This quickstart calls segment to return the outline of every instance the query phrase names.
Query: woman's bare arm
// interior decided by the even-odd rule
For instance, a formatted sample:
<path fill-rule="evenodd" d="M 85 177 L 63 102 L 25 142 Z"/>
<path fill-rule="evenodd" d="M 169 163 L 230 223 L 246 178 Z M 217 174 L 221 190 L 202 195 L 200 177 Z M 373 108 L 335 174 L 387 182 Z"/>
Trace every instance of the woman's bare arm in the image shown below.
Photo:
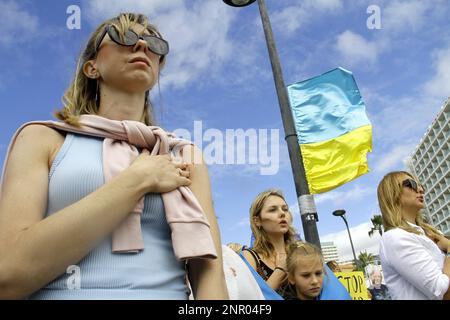
<path fill-rule="evenodd" d="M 115 228 L 129 213 L 144 194 L 155 190 L 154 181 L 166 179 L 143 178 L 150 168 L 154 169 L 156 159 L 150 159 L 148 155 L 140 155 L 130 167 L 94 192 L 77 202 L 59 211 L 44 219 L 48 194 L 48 177 L 49 159 L 53 145 L 59 137 L 56 131 L 40 125 L 30 125 L 22 130 L 10 154 L 2 188 L 2 196 L 0 200 L 0 298 L 11 298 L 16 299 L 25 297 L 42 287 L 66 271 L 67 267 L 78 262 L 103 238 L 112 232 Z M 187 185 L 188 179 L 178 177 L 177 170 L 173 170 L 179 180 L 174 187 L 180 184 Z M 163 162 L 167 166 L 168 160 Z"/>
<path fill-rule="evenodd" d="M 228 293 L 225 281 L 223 266 L 223 262 L 220 233 L 213 206 L 209 177 L 206 165 L 201 160 L 201 163 L 195 163 L 190 165 L 191 184 L 189 187 L 196 197 L 205 213 L 210 225 L 211 231 L 218 257 L 214 260 L 208 259 L 194 259 L 189 261 L 189 276 L 195 300 L 206 299 L 228 299 Z M 197 159 L 202 159 L 201 151 L 194 147 L 185 147 L 184 152 L 189 154 Z"/>

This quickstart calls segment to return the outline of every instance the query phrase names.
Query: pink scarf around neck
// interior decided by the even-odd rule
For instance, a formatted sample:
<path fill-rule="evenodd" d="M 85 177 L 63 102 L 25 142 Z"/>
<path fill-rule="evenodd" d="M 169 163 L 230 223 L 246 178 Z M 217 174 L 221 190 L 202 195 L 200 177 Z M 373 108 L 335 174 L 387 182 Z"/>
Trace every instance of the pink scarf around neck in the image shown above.
<path fill-rule="evenodd" d="M 94 115 L 81 115 L 79 121 L 80 127 L 72 126 L 62 122 L 52 121 L 35 121 L 24 124 L 17 130 L 12 139 L 5 158 L 2 177 L 4 176 L 8 156 L 18 135 L 23 128 L 31 124 L 39 124 L 69 132 L 105 138 L 103 142 L 103 167 L 105 183 L 127 168 L 139 154 L 137 147 L 148 149 L 152 155 L 162 155 L 171 152 L 176 158 L 182 159 L 182 147 L 193 144 L 189 141 L 178 139 L 173 135 L 156 126 L 147 126 L 143 123 L 136 121 L 117 121 Z M 182 186 L 172 191 L 162 194 L 167 221 L 171 229 L 172 243 L 176 259 L 185 260 L 195 258 L 204 258 L 215 259 L 217 255 L 207 219 L 196 197 L 188 187 Z M 114 231 L 112 235 L 112 252 L 117 253 L 123 253 L 138 252 L 144 249 L 140 220 L 144 205 L 144 197 L 138 203 L 135 208 Z"/>

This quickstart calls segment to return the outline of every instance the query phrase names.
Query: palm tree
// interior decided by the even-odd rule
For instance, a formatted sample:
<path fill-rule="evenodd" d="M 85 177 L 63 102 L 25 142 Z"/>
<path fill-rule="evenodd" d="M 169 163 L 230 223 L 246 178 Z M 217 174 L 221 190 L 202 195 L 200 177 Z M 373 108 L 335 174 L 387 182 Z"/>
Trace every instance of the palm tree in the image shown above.
<path fill-rule="evenodd" d="M 367 253 L 367 251 L 361 252 L 363 251 L 361 251 L 358 257 L 359 266 L 358 267 L 358 271 L 362 271 L 364 272 L 366 266 L 374 263 L 374 257 L 371 253 Z"/>
<path fill-rule="evenodd" d="M 380 236 L 382 235 L 383 231 L 383 223 L 382 216 L 380 215 L 374 215 L 371 219 L 373 226 L 369 232 L 368 233 L 369 236 L 372 237 L 374 232 L 377 231 L 379 232 Z"/>

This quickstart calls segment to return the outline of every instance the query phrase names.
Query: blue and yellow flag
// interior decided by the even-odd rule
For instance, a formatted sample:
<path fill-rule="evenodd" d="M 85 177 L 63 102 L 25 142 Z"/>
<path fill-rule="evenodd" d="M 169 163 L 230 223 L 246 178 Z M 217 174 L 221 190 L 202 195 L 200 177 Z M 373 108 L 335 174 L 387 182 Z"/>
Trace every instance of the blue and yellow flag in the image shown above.
<path fill-rule="evenodd" d="M 354 179 L 368 172 L 367 153 L 372 151 L 372 127 L 365 110 L 365 106 L 352 73 L 342 68 L 336 68 L 322 75 L 290 85 L 287 88 L 309 187 L 311 193 L 316 194 L 326 192 Z"/>

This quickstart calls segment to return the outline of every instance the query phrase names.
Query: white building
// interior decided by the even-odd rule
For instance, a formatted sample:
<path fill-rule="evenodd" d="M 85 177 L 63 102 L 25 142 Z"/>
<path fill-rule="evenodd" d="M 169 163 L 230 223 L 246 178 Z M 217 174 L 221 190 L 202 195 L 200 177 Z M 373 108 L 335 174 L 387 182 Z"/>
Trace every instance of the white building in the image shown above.
<path fill-rule="evenodd" d="M 450 235 L 450 136 L 450 97 L 443 106 L 441 110 L 418 145 L 412 156 L 410 164 L 410 168 L 414 174 L 418 177 L 425 188 L 425 195 L 426 209 L 423 211 L 431 224 L 448 236 Z"/>
<path fill-rule="evenodd" d="M 338 262 L 339 258 L 339 256 L 337 248 L 334 242 L 321 242 L 322 255 L 323 255 L 325 263 L 333 260 L 337 262 Z"/>

